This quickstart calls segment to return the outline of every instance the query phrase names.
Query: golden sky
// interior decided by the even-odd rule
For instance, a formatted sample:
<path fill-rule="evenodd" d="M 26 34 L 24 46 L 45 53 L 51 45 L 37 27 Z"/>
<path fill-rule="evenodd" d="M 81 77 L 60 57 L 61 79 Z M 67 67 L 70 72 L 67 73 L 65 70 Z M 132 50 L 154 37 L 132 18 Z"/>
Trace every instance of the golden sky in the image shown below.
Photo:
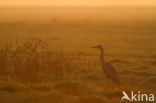
<path fill-rule="evenodd" d="M 155 7 L 156 3 L 156 0 L 0 0 L 0 5 L 20 5 L 18 6 L 23 5 L 41 5 L 45 6 L 43 5 L 54 6 L 52 5 L 57 6 L 57 5 L 59 6 L 63 6 L 61 5 L 66 6 L 98 6 L 113 5 L 154 5 Z"/>

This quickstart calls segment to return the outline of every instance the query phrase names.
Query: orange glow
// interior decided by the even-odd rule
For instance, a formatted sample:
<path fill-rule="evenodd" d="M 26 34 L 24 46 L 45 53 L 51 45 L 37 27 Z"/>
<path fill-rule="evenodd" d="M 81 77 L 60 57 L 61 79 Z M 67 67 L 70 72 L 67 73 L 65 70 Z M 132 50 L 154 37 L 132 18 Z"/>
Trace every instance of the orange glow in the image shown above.
<path fill-rule="evenodd" d="M 20 6 L 27 5 L 31 6 L 35 5 L 40 6 L 100 6 L 115 5 L 130 5 L 134 6 L 135 4 L 135 6 L 140 5 L 152 5 L 156 6 L 156 0 L 0 0 L 0 5 L 4 6 L 5 5 L 16 5 Z"/>

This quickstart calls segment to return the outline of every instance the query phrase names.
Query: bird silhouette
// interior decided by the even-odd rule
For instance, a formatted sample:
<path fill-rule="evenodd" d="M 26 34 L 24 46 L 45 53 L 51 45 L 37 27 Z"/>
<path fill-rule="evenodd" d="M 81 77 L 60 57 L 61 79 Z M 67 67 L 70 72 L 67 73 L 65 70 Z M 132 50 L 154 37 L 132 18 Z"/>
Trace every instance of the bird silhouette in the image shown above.
<path fill-rule="evenodd" d="M 100 50 L 101 54 L 100 55 L 101 66 L 108 80 L 108 84 L 110 79 L 111 80 L 115 83 L 118 84 L 120 84 L 120 79 L 119 79 L 117 71 L 115 69 L 111 63 L 107 62 L 105 62 L 104 57 L 104 50 L 102 46 L 100 45 L 96 46 L 91 48 L 96 48 Z"/>

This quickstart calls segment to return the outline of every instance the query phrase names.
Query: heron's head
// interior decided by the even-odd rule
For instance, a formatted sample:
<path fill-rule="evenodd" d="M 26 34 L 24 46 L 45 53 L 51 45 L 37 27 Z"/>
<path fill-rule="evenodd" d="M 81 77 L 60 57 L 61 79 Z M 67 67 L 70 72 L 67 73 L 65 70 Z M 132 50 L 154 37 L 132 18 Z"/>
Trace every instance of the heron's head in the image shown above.
<path fill-rule="evenodd" d="M 92 47 L 93 48 L 102 49 L 104 48 L 100 45 L 96 46 Z"/>

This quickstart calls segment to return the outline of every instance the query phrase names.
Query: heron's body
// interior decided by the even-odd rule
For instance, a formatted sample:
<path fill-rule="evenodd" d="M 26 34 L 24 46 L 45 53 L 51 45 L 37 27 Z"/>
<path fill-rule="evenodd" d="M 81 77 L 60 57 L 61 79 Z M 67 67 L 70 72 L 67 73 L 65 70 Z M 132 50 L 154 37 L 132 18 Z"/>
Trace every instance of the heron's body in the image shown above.
<path fill-rule="evenodd" d="M 96 46 L 98 47 L 94 47 L 92 48 L 96 48 L 100 49 L 101 54 L 100 55 L 101 66 L 107 78 L 107 79 L 111 79 L 114 83 L 119 84 L 120 84 L 120 80 L 118 76 L 117 72 L 111 63 L 107 62 L 105 62 L 104 57 L 104 51 L 102 47 L 103 46 Z"/>
<path fill-rule="evenodd" d="M 107 63 L 109 62 L 104 62 L 104 66 L 102 68 L 105 73 L 106 77 L 109 79 L 110 79 L 117 84 L 120 84 L 120 81 L 117 73 L 115 69 L 112 65 L 113 64 Z"/>

